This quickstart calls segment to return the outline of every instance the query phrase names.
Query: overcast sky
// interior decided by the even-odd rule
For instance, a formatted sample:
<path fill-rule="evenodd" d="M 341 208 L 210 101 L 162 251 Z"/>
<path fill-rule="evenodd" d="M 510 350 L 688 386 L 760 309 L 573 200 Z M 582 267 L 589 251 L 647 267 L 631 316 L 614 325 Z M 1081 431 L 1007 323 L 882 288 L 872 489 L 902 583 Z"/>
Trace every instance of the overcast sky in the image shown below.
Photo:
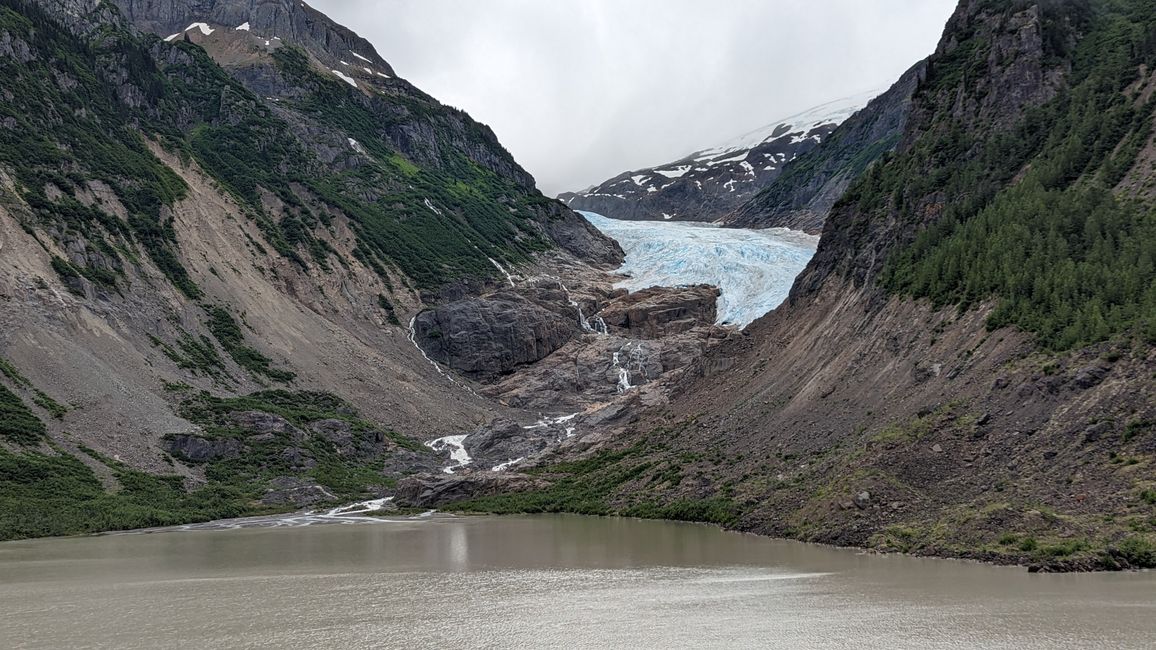
<path fill-rule="evenodd" d="M 663 163 L 827 101 L 890 85 L 907 68 L 931 52 L 957 0 L 428 0 L 312 0 L 312 5 L 370 40 L 400 75 L 443 102 L 460 108 L 493 128 L 502 142 L 535 177 L 546 195 L 581 189 L 625 171 Z"/>

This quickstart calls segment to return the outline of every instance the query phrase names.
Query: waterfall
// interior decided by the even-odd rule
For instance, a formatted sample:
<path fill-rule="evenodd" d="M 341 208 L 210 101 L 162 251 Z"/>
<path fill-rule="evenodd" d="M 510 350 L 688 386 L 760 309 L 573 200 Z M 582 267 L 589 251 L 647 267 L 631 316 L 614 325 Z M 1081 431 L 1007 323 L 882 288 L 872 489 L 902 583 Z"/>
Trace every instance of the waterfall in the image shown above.
<path fill-rule="evenodd" d="M 462 468 L 474 462 L 464 447 L 464 441 L 468 436 L 468 434 L 462 435 L 448 436 L 427 442 L 425 445 L 437 452 L 450 451 L 450 460 L 454 463 L 443 468 L 443 472 L 449 474 L 453 474 L 456 469 Z"/>
<path fill-rule="evenodd" d="M 595 316 L 591 319 L 587 319 L 580 304 L 571 295 L 570 291 L 566 285 L 557 277 L 549 276 L 565 293 L 568 304 L 576 310 L 578 318 L 578 322 L 584 331 L 602 335 L 608 335 L 608 329 L 604 320 L 599 316 Z"/>
<path fill-rule="evenodd" d="M 451 384 L 462 387 L 474 397 L 480 397 L 471 387 L 455 380 L 449 373 L 445 372 L 437 362 L 430 358 L 423 348 L 416 342 L 416 331 L 415 329 L 416 315 L 414 315 L 409 322 L 408 333 L 408 338 L 411 343 L 420 352 L 422 356 L 428 363 L 434 367 L 438 374 L 447 379 Z"/>
<path fill-rule="evenodd" d="M 492 258 L 486 258 L 505 276 L 511 288 L 512 287 L 516 287 L 515 282 L 513 277 L 499 262 Z"/>
<path fill-rule="evenodd" d="M 631 349 L 631 343 L 627 343 L 618 351 L 613 353 L 612 360 L 613 366 L 618 372 L 617 391 L 620 395 L 635 387 L 631 382 L 631 363 L 635 366 L 634 372 L 643 375 L 644 352 L 639 342 Z M 625 365 L 622 360 L 623 351 L 628 355 Z"/>
<path fill-rule="evenodd" d="M 620 352 L 613 352 L 613 364 L 618 373 L 617 392 L 621 394 L 631 389 L 629 370 L 621 365 Z"/>

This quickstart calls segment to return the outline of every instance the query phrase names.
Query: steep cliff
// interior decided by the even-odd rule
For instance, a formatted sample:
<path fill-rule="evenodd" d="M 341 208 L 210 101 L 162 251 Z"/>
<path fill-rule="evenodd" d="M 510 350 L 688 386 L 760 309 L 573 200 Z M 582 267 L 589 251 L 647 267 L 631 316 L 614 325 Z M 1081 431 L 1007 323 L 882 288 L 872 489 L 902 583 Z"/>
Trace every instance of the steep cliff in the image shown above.
<path fill-rule="evenodd" d="M 1156 55 L 1156 6 L 1140 0 L 1107 3 L 1010 0 L 962 0 L 918 85 L 897 151 L 870 168 L 831 210 L 817 254 L 796 282 L 789 302 L 708 353 L 668 406 L 647 412 L 620 440 L 537 472 L 554 480 L 549 488 L 461 505 L 491 510 L 573 510 L 712 521 L 745 530 L 886 550 L 1035 564 L 1041 570 L 1156 566 L 1156 346 L 1156 233 L 1151 189 Z"/>

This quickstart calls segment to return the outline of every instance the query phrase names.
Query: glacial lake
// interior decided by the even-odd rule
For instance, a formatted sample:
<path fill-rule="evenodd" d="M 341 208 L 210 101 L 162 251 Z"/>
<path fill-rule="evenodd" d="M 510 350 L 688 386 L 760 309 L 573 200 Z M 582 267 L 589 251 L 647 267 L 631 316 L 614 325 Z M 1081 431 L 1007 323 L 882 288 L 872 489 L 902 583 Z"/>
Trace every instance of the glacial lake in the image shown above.
<path fill-rule="evenodd" d="M 1151 648 L 1156 642 L 1156 573 L 1033 575 L 1020 568 L 1001 568 L 963 562 L 865 554 L 732 533 L 701 525 L 578 516 L 459 517 L 433 516 L 377 521 L 359 519 L 343 524 L 235 528 L 0 543 L 0 646 L 7 648 L 728 648 L 944 648 Z"/>

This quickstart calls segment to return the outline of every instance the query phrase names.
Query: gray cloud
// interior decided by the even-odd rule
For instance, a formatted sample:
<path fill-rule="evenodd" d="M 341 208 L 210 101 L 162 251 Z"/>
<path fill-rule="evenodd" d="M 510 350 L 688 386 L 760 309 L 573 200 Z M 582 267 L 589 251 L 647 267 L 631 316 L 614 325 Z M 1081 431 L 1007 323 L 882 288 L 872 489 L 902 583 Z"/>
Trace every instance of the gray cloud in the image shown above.
<path fill-rule="evenodd" d="M 451 0 L 313 0 L 312 5 L 369 39 L 402 76 L 445 103 L 456 106 L 493 127 L 503 143 L 536 178 L 547 195 L 583 188 L 626 170 L 662 163 L 830 100 L 889 85 L 908 67 L 931 52 L 957 0 Z"/>

